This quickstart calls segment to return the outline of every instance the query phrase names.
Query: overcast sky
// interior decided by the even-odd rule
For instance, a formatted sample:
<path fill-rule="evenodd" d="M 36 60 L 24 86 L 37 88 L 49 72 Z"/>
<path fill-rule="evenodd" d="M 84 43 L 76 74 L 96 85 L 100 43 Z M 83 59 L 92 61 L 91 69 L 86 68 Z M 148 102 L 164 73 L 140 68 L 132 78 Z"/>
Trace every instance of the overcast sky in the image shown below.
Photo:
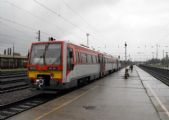
<path fill-rule="evenodd" d="M 127 43 L 128 56 L 133 60 L 146 60 L 156 56 L 156 47 L 158 43 L 158 58 L 163 58 L 163 49 L 164 53 L 169 51 L 169 0 L 0 0 L 0 53 L 2 53 L 5 48 L 11 47 L 14 42 L 16 52 L 20 52 L 22 55 L 26 55 L 30 47 L 31 43 L 37 41 L 37 36 L 36 31 L 41 30 L 41 41 L 47 41 L 49 36 L 52 36 L 58 40 L 63 40 L 70 41 L 77 44 L 86 44 L 86 33 L 90 33 L 89 40 L 89 45 L 97 49 L 111 54 L 116 56 L 120 55 L 121 59 L 124 59 L 124 46 L 125 40 Z"/>

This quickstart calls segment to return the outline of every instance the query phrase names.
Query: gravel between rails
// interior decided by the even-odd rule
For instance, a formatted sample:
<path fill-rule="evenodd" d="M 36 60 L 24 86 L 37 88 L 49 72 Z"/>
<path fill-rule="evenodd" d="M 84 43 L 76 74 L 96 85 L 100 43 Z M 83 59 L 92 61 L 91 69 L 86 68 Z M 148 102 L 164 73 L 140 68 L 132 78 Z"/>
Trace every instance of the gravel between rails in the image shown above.
<path fill-rule="evenodd" d="M 23 100 L 37 95 L 42 93 L 40 92 L 42 91 L 34 91 L 30 88 L 26 88 L 28 89 L 24 89 L 16 91 L 6 93 L 0 94 L 0 107 L 4 105 L 11 104 L 11 103 Z"/>

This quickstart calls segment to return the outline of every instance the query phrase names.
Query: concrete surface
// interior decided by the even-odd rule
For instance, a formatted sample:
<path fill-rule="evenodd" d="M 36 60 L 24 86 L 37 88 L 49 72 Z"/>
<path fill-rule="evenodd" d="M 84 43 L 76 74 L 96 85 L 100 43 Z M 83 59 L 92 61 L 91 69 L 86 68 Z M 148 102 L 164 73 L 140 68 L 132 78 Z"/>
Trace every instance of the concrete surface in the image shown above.
<path fill-rule="evenodd" d="M 153 103 L 153 104 L 155 107 L 155 108 L 158 112 L 161 120 L 169 120 L 169 111 L 168 113 L 169 107 L 169 87 L 160 81 L 153 77 L 152 76 L 141 69 L 140 70 L 137 66 L 136 69 L 144 86 L 146 89 L 147 93 L 149 97 Z"/>
<path fill-rule="evenodd" d="M 17 115 L 8 120 L 160 120 L 160 116 L 166 117 L 164 112 L 159 114 L 147 93 L 145 89 L 139 76 L 142 75 L 147 79 L 147 78 L 143 71 L 136 67 L 135 66 L 132 74 L 130 71 L 130 76 L 127 80 L 123 78 L 124 73 L 124 69 L 97 81 L 80 89 L 74 91 L 61 97 L 42 105 Z M 137 72 L 141 72 L 138 76 Z"/>

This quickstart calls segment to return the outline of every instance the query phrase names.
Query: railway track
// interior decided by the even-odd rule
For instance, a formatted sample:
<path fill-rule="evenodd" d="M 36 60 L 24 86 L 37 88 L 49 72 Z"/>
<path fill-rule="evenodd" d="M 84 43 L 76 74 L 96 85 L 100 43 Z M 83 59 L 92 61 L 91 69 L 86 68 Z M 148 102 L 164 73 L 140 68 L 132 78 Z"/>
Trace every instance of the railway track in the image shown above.
<path fill-rule="evenodd" d="M 148 66 L 142 65 L 139 66 L 139 67 L 147 72 L 159 80 L 165 84 L 169 86 L 169 70 L 158 68 Z"/>
<path fill-rule="evenodd" d="M 59 96 L 59 93 L 56 97 L 56 95 L 43 94 L 39 94 L 37 95 L 32 97 L 19 101 L 4 105 L 1 105 L 0 108 L 0 120 L 3 120 L 13 116 L 17 114 L 32 108 L 45 103 Z"/>
<path fill-rule="evenodd" d="M 7 92 L 8 92 L 24 89 L 29 88 L 28 79 L 26 76 L 27 76 L 26 73 L 26 71 L 8 71 L 4 72 L 0 72 L 0 94 Z"/>
<path fill-rule="evenodd" d="M 17 101 L 6 104 L 0 105 L 0 120 L 3 120 L 13 116 L 22 112 L 38 106 L 52 100 L 62 96 L 71 92 L 75 90 L 79 89 L 79 87 L 75 88 L 73 88 L 69 90 L 61 91 L 59 91 L 54 94 L 46 94 L 42 92 L 40 92 L 34 91 L 37 92 L 35 95 L 25 98 L 22 99 Z"/>
<path fill-rule="evenodd" d="M 18 77 L 22 76 L 26 76 L 27 72 L 26 70 L 22 71 L 0 71 L 0 78 L 6 78 L 13 77 L 17 77 L 18 75 Z"/>
<path fill-rule="evenodd" d="M 71 92 L 75 90 L 79 90 L 78 89 L 83 87 L 89 84 L 84 84 L 83 86 L 72 88 L 68 90 L 65 90 L 59 91 L 54 94 L 44 94 L 43 92 L 39 92 L 35 91 L 33 92 L 37 92 L 36 94 L 32 96 L 30 95 L 29 97 L 21 99 L 15 102 L 11 102 L 7 104 L 0 105 L 0 120 L 3 120 L 13 116 L 22 112 L 30 109 L 45 103 L 51 100 L 55 99 Z M 93 82 L 88 83 L 90 84 Z"/>
<path fill-rule="evenodd" d="M 85 84 L 79 87 L 75 87 L 68 90 L 55 92 L 57 93 L 55 94 L 45 94 L 41 92 L 34 91 L 29 95 L 28 95 L 25 97 L 23 96 L 27 93 L 23 92 L 21 95 L 19 91 L 15 91 L 14 93 L 19 92 L 18 96 L 20 96 L 20 98 L 16 101 L 11 101 L 6 104 L 6 103 L 0 105 L 0 120 L 3 120 L 13 116 L 22 112 L 30 109 L 34 107 L 38 106 L 47 102 L 51 100 L 55 99 L 71 92 L 75 90 L 79 90 L 78 89 L 83 87 L 94 82 L 94 81 L 89 82 L 91 83 Z M 8 99 L 11 97 L 9 95 L 1 94 L 5 97 L 6 96 L 7 96 L 9 97 L 5 99 Z M 11 92 L 9 93 L 5 93 L 8 94 L 14 95 Z M 34 92 L 38 92 L 36 94 L 32 95 Z M 27 90 L 23 90 L 25 91 Z"/>

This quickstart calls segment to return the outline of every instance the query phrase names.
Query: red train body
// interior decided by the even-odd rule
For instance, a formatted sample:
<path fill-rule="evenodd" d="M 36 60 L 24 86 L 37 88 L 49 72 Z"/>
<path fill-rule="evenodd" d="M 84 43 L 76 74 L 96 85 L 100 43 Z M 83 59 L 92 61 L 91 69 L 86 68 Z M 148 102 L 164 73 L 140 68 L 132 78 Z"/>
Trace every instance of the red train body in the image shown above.
<path fill-rule="evenodd" d="M 82 84 L 87 81 L 91 81 L 100 77 L 102 77 L 119 69 L 120 65 L 118 59 L 117 59 L 110 55 L 93 50 L 90 49 L 82 46 L 77 45 L 63 41 L 51 41 L 49 42 L 41 42 L 33 43 L 30 52 L 28 66 L 28 75 L 31 81 L 31 84 L 35 87 L 43 89 L 65 89 L 73 87 Z"/>

